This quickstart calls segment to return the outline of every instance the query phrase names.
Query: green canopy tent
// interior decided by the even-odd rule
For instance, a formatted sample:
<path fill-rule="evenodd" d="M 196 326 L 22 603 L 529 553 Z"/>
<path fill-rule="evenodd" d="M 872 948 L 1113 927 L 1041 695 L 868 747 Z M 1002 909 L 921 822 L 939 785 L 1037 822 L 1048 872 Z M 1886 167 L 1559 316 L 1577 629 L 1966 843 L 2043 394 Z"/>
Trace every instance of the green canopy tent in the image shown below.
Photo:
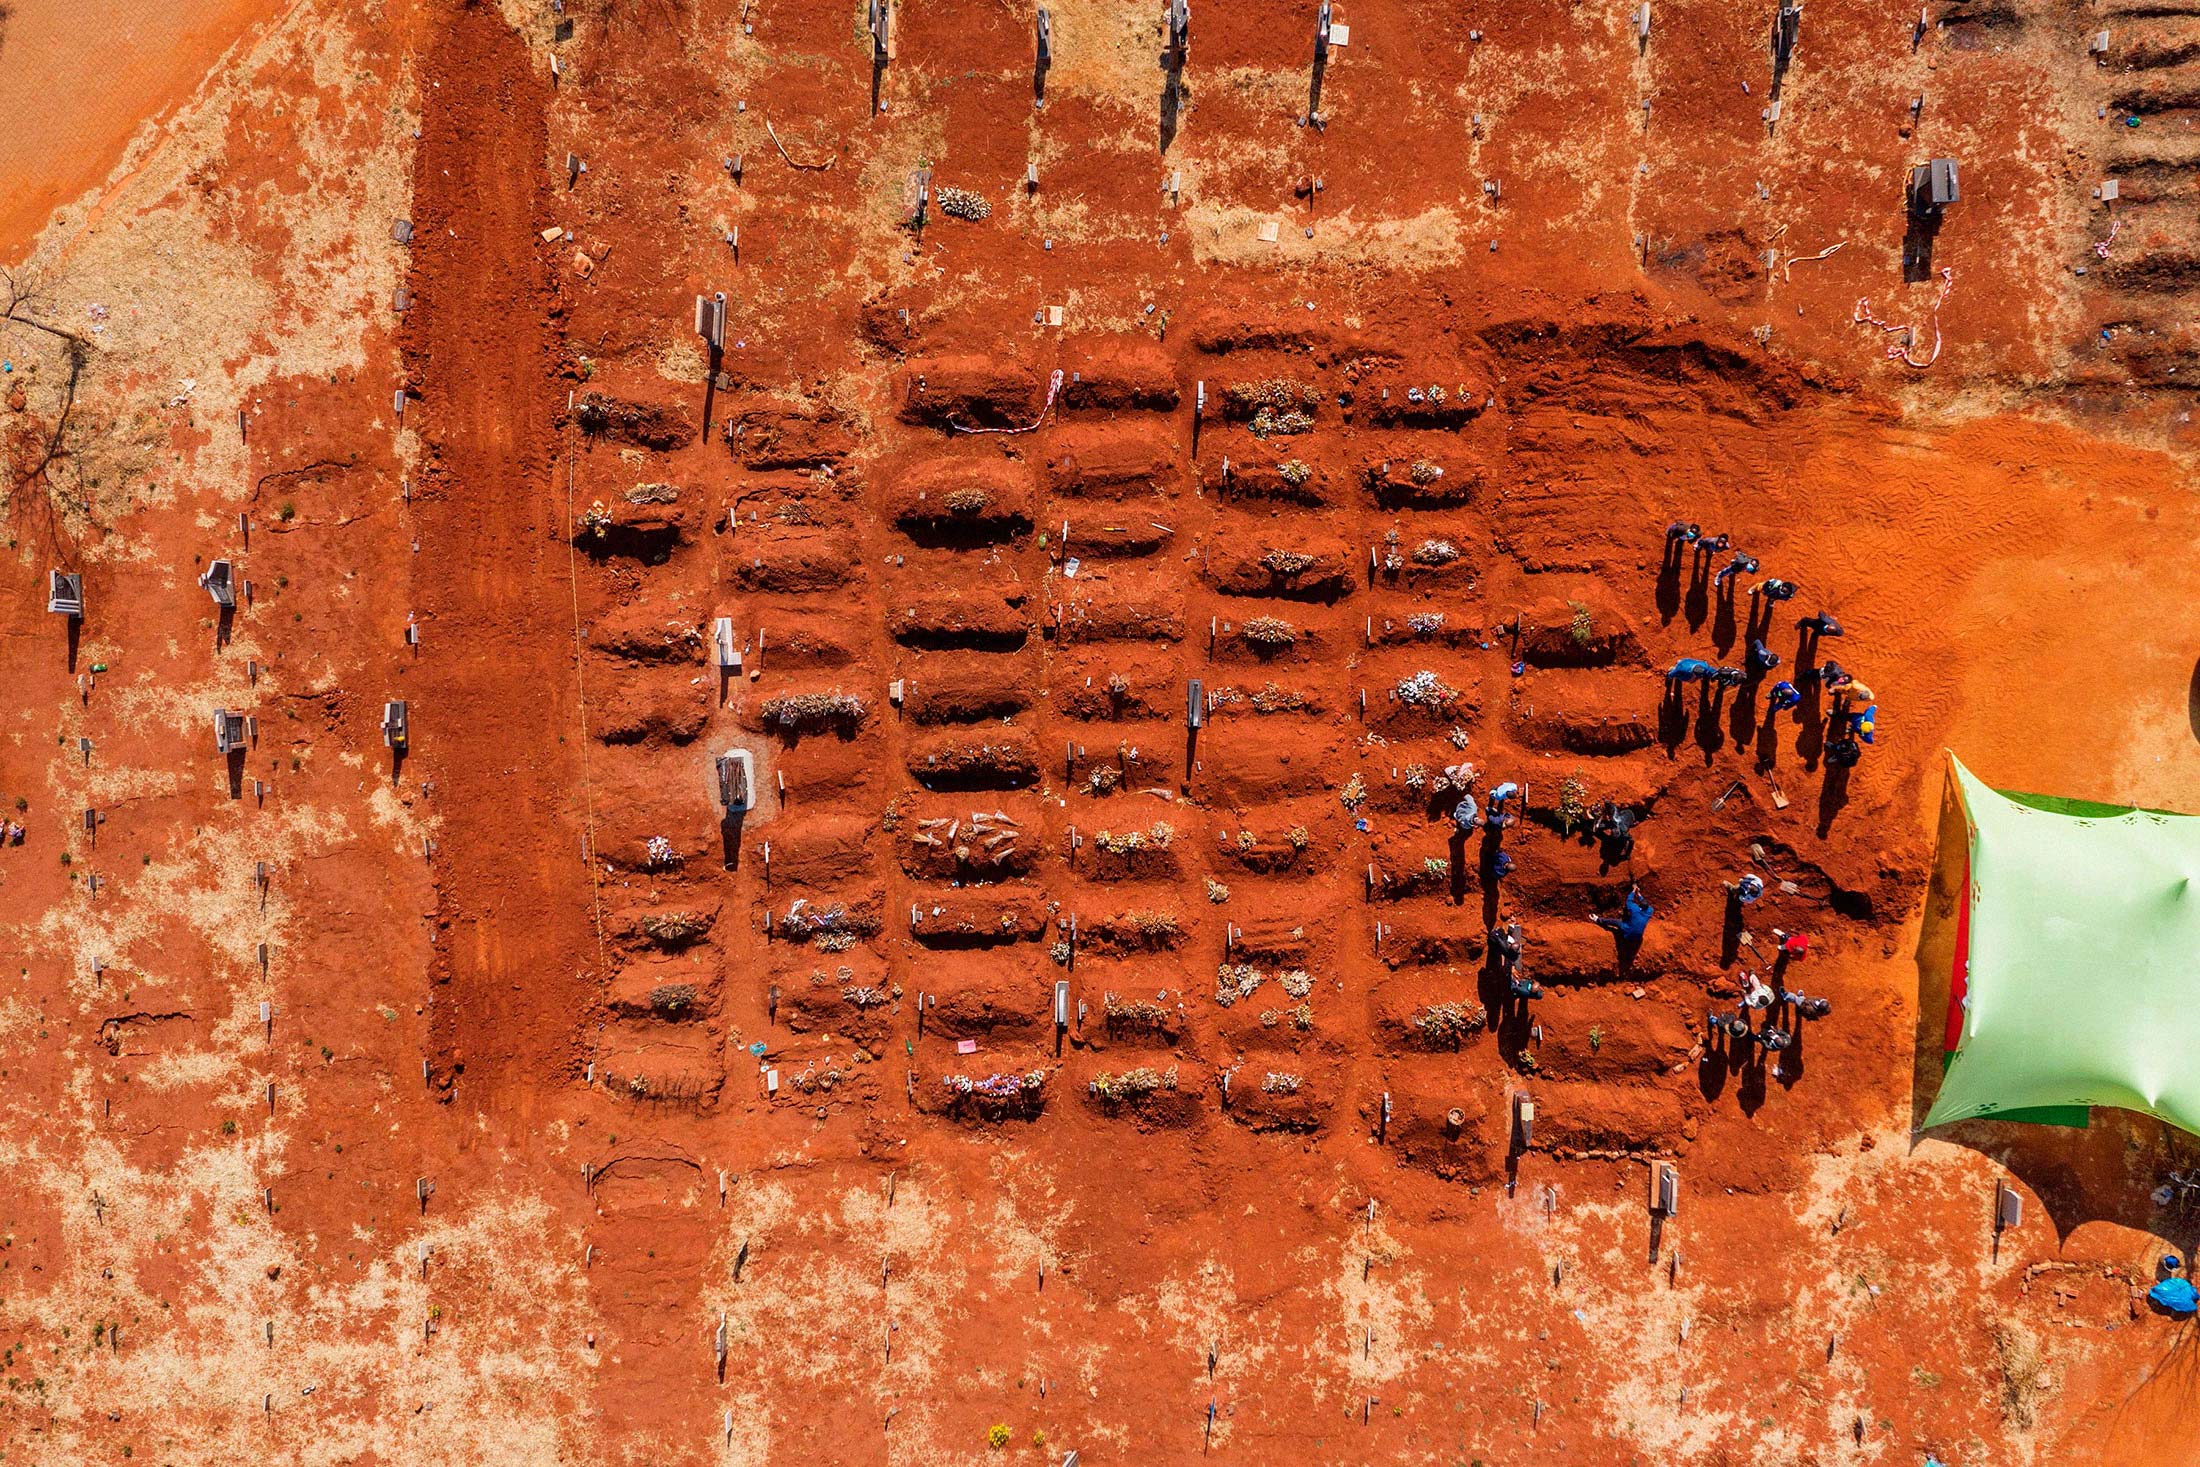
<path fill-rule="evenodd" d="M 1947 1029 L 1948 1061 L 1941 1089 L 1923 1123 L 1928 1127 L 1976 1118 L 2082 1125 L 2091 1106 L 2113 1106 L 2151 1114 L 2200 1135 L 2200 948 L 2200 817 L 1993 790 L 1950 756 L 1968 834 L 1967 873 L 1959 909 Z"/>

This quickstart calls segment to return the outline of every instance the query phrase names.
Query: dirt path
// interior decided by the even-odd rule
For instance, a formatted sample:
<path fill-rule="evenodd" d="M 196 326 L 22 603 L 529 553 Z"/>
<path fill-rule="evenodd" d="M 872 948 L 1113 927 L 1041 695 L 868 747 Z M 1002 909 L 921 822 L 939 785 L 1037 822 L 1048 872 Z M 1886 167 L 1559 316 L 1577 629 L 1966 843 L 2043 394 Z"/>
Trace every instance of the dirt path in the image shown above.
<path fill-rule="evenodd" d="M 573 1059 L 579 968 L 591 945 L 587 880 L 580 857 L 579 762 L 572 746 L 571 605 L 552 478 L 552 347 L 544 323 L 542 274 L 533 254 L 546 100 L 519 39 L 489 11 L 455 7 L 423 58 L 425 117 L 416 174 L 414 298 L 405 336 L 410 426 L 420 433 L 418 612 L 424 629 L 415 723 L 421 770 L 452 819 L 437 859 L 441 886 L 439 988 L 432 1057 L 438 1069 L 487 1067 L 492 1094 L 524 1097 Z"/>

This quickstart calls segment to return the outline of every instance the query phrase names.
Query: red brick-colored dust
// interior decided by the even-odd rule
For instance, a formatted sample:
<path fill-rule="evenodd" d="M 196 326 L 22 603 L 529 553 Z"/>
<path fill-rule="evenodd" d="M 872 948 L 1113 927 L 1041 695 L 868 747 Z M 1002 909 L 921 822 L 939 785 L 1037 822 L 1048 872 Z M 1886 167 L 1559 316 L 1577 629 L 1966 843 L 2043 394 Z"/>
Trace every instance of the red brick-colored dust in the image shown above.
<path fill-rule="evenodd" d="M 1043 66 L 1033 5 L 900 2 L 877 35 L 861 0 L 385 0 L 222 6 L 121 47 L 113 71 L 68 61 L 50 0 L 14 0 L 0 38 L 0 93 L 136 120 L 9 161 L 43 202 L 1 249 L 0 436 L 8 551 L 0 584 L 0 892 L 0 1463 L 1399 1463 L 2165 1464 L 2200 1456 L 2193 1335 L 2144 1294 L 2196 1235 L 2191 1141 L 2143 1118 L 1917 1130 L 1937 1086 L 1964 853 L 1946 751 L 1999 787 L 2200 811 L 2200 584 L 2194 577 L 2195 59 L 2190 17 L 2155 7 L 1811 4 L 1785 53 L 1770 4 L 1335 5 L 1319 52 L 1314 5 L 1196 1 L 1180 48 L 1160 4 L 1055 0 Z M 1906 203 L 1913 167 L 1956 160 L 1960 198 Z M 80 578 L 81 617 L 48 611 L 52 572 Z M 1655 910 L 1639 942 L 1617 939 L 1630 889 Z M 1684 657 L 1736 676 L 1669 682 Z"/>

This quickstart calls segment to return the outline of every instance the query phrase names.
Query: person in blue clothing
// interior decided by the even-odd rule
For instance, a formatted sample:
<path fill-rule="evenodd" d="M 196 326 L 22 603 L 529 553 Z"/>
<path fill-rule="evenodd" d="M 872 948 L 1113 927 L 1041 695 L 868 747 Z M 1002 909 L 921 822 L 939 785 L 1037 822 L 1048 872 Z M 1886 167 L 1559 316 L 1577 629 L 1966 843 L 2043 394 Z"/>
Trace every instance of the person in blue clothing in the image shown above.
<path fill-rule="evenodd" d="M 1681 683 L 1707 680 L 1714 676 L 1716 670 L 1712 664 L 1700 658 L 1680 658 L 1666 674 L 1668 681 Z"/>
<path fill-rule="evenodd" d="M 1520 791 L 1517 782 L 1506 781 L 1488 790 L 1489 822 L 1492 829 L 1501 830 L 1513 824 L 1516 817 L 1510 808 L 1510 803 Z"/>
<path fill-rule="evenodd" d="M 1767 702 L 1768 712 L 1776 713 L 1797 707 L 1803 701 L 1799 691 L 1791 681 L 1782 680 L 1775 683 L 1769 691 Z"/>
<path fill-rule="evenodd" d="M 1698 525 L 1677 521 L 1670 524 L 1666 533 L 1668 541 L 1678 541 L 1685 544 L 1692 544 L 1700 540 L 1701 532 Z"/>
<path fill-rule="evenodd" d="M 1592 919 L 1597 925 L 1607 928 L 1623 941 L 1633 943 L 1641 940 L 1651 919 L 1655 914 L 1655 909 L 1640 893 L 1638 888 L 1630 887 L 1626 897 L 1623 912 L 1618 916 L 1599 915 Z"/>
<path fill-rule="evenodd" d="M 2178 1276 L 2171 1276 L 2158 1282 L 2149 1289 L 2147 1296 L 2149 1302 L 2175 1316 L 2187 1317 L 2200 1310 L 2200 1293 L 2188 1279 Z"/>
<path fill-rule="evenodd" d="M 1780 654 L 1769 649 L 1761 638 L 1751 638 L 1745 655 L 1745 668 L 1752 677 L 1760 677 L 1777 667 L 1781 661 Z"/>

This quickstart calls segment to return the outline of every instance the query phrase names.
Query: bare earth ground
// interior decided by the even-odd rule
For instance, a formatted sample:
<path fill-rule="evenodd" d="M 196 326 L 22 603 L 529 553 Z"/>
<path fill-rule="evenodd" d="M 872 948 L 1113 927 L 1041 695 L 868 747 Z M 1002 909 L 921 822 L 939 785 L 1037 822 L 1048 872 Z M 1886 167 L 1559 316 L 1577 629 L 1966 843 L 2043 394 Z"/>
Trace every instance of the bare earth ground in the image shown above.
<path fill-rule="evenodd" d="M 0 98 L 41 94 L 37 131 L 0 142 L 6 562 L 0 577 L 0 798 L 28 836 L 0 853 L 0 914 L 17 970 L 0 990 L 0 1460 L 306 1463 L 1244 1461 L 2158 1464 L 2195 1457 L 2193 1339 L 2140 1302 L 2159 1253 L 2200 1240 L 2149 1197 L 2186 1142 L 2107 1112 L 2085 1132 L 1971 1125 L 1926 1136 L 1956 889 L 1942 750 L 2001 785 L 2200 811 L 2193 478 L 2194 24 L 2174 7 L 1931 7 L 1813 4 L 1772 125 L 1763 9 L 1675 0 L 1638 48 L 1627 3 L 1463 11 L 1352 2 L 1309 127 L 1310 7 L 1201 3 L 1171 120 L 1156 7 L 1060 0 L 1038 109 L 1028 5 L 906 5 L 873 102 L 861 6 L 691 0 L 166 6 L 100 65 L 70 4 L 13 0 L 0 39 Z M 1723 531 L 1801 589 L 1769 637 L 1793 667 L 1797 613 L 1838 614 L 1833 654 L 1878 691 L 1881 740 L 1847 780 L 1754 692 L 1662 704 L 1658 669 L 1687 654 L 1735 661 L 1755 603 L 1660 564 L 1673 518 Z M 1774 885 L 1748 926 L 1812 934 L 1790 982 L 1835 1004 L 1779 1064 L 1728 1062 L 1702 1031 L 1753 957 L 1723 921 L 1720 882 L 1754 866 Z M 1462 759 L 1528 788 L 1504 880 L 1449 832 L 1430 774 Z M 1932 155 L 1962 160 L 1964 195 L 1905 284 L 1901 179 Z M 1517 914 L 1545 996 L 1521 1014 L 1484 966 L 1488 922 Z M 1607 862 L 1571 815 L 1609 797 L 1646 810 L 1631 857 Z M 1635 880 L 1660 914 L 1630 962 L 1595 925 Z M 712 760 L 752 752 L 758 807 L 722 825 Z M 49 567 L 81 571 L 88 610 L 76 645 L 43 606 Z M 991 206 L 909 229 L 913 172 Z M 220 556 L 251 586 L 226 627 L 193 578 Z M 786 697 L 856 696 L 832 727 L 788 727 Z M 693 296 L 727 292 L 720 361 L 690 331 Z M 395 765 L 377 732 L 385 699 L 408 701 L 414 750 Z M 1681 1209 L 1653 1231 L 1651 1162 L 1678 1164 Z M 255 719 L 241 763 L 213 751 L 215 708 Z M 721 680 L 708 652 L 713 620 L 731 618 L 744 667 Z M 1914 324 L 1912 368 L 1861 315 Z M 1394 696 L 1424 669 L 1449 691 L 1433 709 Z M 1995 1245 L 1994 1181 L 2029 1204 Z M 1516 1093 L 1538 1109 L 1525 1154 L 1507 1144 Z M 1013 1103 L 956 1092 L 993 1074 L 1024 1081 Z"/>

